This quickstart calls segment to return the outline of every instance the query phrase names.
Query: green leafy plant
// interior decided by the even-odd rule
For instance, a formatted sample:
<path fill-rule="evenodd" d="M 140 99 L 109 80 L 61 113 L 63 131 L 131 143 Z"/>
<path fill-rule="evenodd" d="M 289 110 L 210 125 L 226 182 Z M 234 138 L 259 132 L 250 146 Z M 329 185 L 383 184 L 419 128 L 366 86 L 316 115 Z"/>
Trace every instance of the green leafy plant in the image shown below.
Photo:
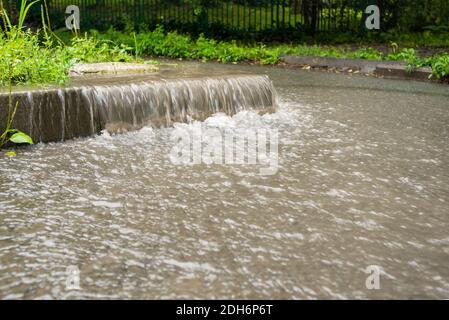
<path fill-rule="evenodd" d="M 89 35 L 86 34 L 80 35 L 76 32 L 66 45 L 51 29 L 48 14 L 47 1 L 43 2 L 41 9 L 42 29 L 34 31 L 25 28 L 25 19 L 32 6 L 39 1 L 22 0 L 17 24 L 13 25 L 11 17 L 3 6 L 3 2 L 0 0 L 0 13 L 4 31 L 0 33 L 0 86 L 8 86 L 10 81 L 14 84 L 21 84 L 42 85 L 54 83 L 63 84 L 68 80 L 68 70 L 76 63 L 81 63 L 119 61 L 130 61 L 135 60 L 131 54 L 133 45 L 124 43 L 116 45 L 113 41 L 96 39 L 95 34 Z M 136 50 L 136 55 L 140 54 Z"/>
<path fill-rule="evenodd" d="M 162 26 L 158 26 L 154 31 L 142 31 L 130 34 L 111 29 L 104 33 L 93 31 L 95 37 L 103 41 L 110 41 L 115 46 L 120 43 L 128 53 L 151 56 L 162 56 L 174 58 L 198 59 L 204 61 L 234 62 L 245 61 L 263 64 L 275 64 L 279 62 L 279 55 L 284 54 L 306 56 L 328 57 L 362 59 L 397 61 L 405 62 L 409 72 L 424 66 L 432 67 L 435 77 L 442 79 L 449 77 L 445 74 L 445 58 L 432 57 L 428 58 L 423 58 L 412 48 L 399 49 L 399 44 L 390 41 L 390 52 L 387 54 L 371 47 L 354 50 L 348 47 L 338 47 L 302 44 L 298 45 L 290 44 L 284 44 L 272 46 L 261 45 L 257 46 L 240 44 L 235 41 L 219 41 L 208 38 L 201 34 L 194 40 L 188 35 L 172 32 L 166 32 Z"/>
<path fill-rule="evenodd" d="M 383 53 L 377 50 L 370 47 L 368 48 L 362 48 L 348 54 L 348 57 L 355 59 L 361 59 L 378 60 L 382 60 L 383 56 Z"/>
<path fill-rule="evenodd" d="M 433 72 L 433 76 L 434 76 L 438 79 L 442 79 L 449 78 L 449 54 L 443 54 L 432 59 L 431 64 Z"/>
<path fill-rule="evenodd" d="M 110 41 L 100 41 L 91 36 L 75 34 L 69 45 L 64 44 L 62 40 L 51 31 L 46 0 L 41 8 L 41 16 L 43 29 L 33 32 L 25 27 L 25 20 L 30 10 L 38 1 L 21 0 L 21 2 L 17 24 L 13 24 L 12 19 L 4 7 L 2 1 L 0 0 L 0 17 L 3 22 L 4 32 L 0 32 L 0 86 L 9 86 L 8 104 L 4 110 L 0 107 L 0 112 L 5 112 L 6 118 L 6 124 L 0 136 L 0 148 L 5 146 L 9 143 L 22 144 L 33 144 L 32 138 L 23 132 L 12 127 L 19 104 L 13 104 L 12 93 L 12 86 L 18 84 L 41 84 L 53 83 L 64 84 L 68 78 L 68 71 L 73 64 L 81 62 L 126 61 L 131 61 L 133 57 L 128 52 L 132 49 L 124 44 L 116 45 Z"/>
<path fill-rule="evenodd" d="M 0 149 L 9 142 L 20 144 L 33 144 L 33 141 L 31 137 L 25 133 L 17 129 L 12 128 L 12 124 L 19 104 L 17 102 L 13 105 L 12 92 L 12 84 L 15 74 L 14 64 L 17 64 L 17 57 L 10 54 L 6 54 L 5 59 L 7 70 L 2 70 L 2 74 L 8 83 L 9 87 L 9 92 L 7 110 L 7 118 L 5 128 L 3 132 L 0 136 Z M 0 12 L 3 18 L 5 25 L 6 35 L 7 39 L 6 44 L 13 44 L 18 41 L 19 46 L 25 44 L 19 42 L 25 38 L 20 37 L 26 16 L 31 6 L 38 1 L 35 1 L 30 3 L 26 0 L 22 0 L 20 10 L 18 26 L 13 26 L 9 17 L 1 1 L 0 6 Z M 4 53 L 10 53 L 8 51 Z"/>
<path fill-rule="evenodd" d="M 196 40 L 187 35 L 174 32 L 165 32 L 162 26 L 158 26 L 155 30 L 129 34 L 110 29 L 105 33 L 100 33 L 94 30 L 92 34 L 97 38 L 104 41 L 109 41 L 114 44 L 123 44 L 127 46 L 127 52 L 139 55 L 156 56 L 161 56 L 173 58 L 197 59 L 205 61 L 235 62 L 242 61 L 246 61 L 257 62 L 263 64 L 276 64 L 279 60 L 280 50 L 268 48 L 264 46 L 250 46 L 240 45 L 233 41 L 223 41 L 219 42 L 213 39 L 209 39 L 201 34 Z"/>
<path fill-rule="evenodd" d="M 19 105 L 18 102 L 13 103 L 12 92 L 12 83 L 10 80 L 9 85 L 9 90 L 7 110 L 7 117 L 6 124 L 5 128 L 3 132 L 0 136 L 0 148 L 4 147 L 9 141 L 16 144 L 33 144 L 33 141 L 31 137 L 25 133 L 17 129 L 12 128 L 12 124 L 15 117 L 16 112 Z M 1 109 L 0 112 L 4 112 Z"/>

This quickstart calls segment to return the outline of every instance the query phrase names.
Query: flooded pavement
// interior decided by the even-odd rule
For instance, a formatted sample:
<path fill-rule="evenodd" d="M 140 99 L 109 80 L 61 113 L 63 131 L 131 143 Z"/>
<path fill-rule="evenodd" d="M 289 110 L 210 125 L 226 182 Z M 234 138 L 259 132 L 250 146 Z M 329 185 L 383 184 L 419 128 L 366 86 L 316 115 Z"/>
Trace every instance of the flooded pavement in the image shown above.
<path fill-rule="evenodd" d="M 0 157 L 0 298 L 62 299 L 67 298 L 224 298 L 300 299 L 389 298 L 449 298 L 449 89 L 441 85 L 269 68 L 200 64 L 192 66 L 207 73 L 210 69 L 240 70 L 269 75 L 278 91 L 280 101 L 278 111 L 268 115 L 244 110 L 234 116 L 216 115 L 204 121 L 159 129 L 144 128 L 138 131 L 114 136 L 107 134 L 60 143 L 42 144 L 19 150 L 17 158 Z M 278 130 L 278 172 L 273 175 L 259 175 L 259 165 L 195 164 L 191 165 L 174 164 L 169 157 L 173 146 L 172 135 L 180 130 L 191 132 L 203 126 L 234 130 Z M 369 290 L 366 285 L 369 266 L 379 266 L 379 290 Z M 79 277 L 79 288 L 71 276 Z"/>

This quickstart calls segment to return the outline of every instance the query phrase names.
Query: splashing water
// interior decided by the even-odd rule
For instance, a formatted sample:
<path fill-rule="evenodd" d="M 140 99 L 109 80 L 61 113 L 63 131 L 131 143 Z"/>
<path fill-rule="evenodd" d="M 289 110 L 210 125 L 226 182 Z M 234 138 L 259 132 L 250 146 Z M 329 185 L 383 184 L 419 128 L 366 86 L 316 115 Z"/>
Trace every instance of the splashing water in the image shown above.
<path fill-rule="evenodd" d="M 270 115 L 244 109 L 233 115 L 219 113 L 200 121 L 193 120 L 166 128 L 147 127 L 120 135 L 104 134 L 60 143 L 40 144 L 21 150 L 15 159 L 0 158 L 0 298 L 334 298 L 447 298 L 449 294 L 449 219 L 447 213 L 449 198 L 448 153 L 449 121 L 447 88 L 436 85 L 274 69 L 252 69 L 263 74 L 267 72 L 278 90 L 281 99 L 278 110 Z M 279 171 L 273 176 L 259 175 L 259 164 L 226 165 L 218 164 L 175 165 L 168 158 L 173 147 L 172 136 L 177 130 L 195 132 L 205 127 L 239 131 L 263 129 L 279 131 Z M 373 265 L 381 266 L 380 290 L 366 288 L 366 268 Z M 67 270 L 79 270 L 79 290 L 67 286 Z M 220 68 L 234 70 L 232 66 L 203 65 L 205 72 Z"/>
<path fill-rule="evenodd" d="M 197 75 L 187 77 L 182 75 L 168 77 L 151 75 L 123 76 L 110 79 L 98 78 L 90 83 L 74 84 L 68 88 L 60 89 L 34 90 L 26 92 L 14 92 L 14 103 L 19 102 L 20 108 L 15 120 L 15 126 L 31 134 L 34 140 L 40 142 L 61 141 L 75 137 L 93 135 L 105 129 L 112 133 L 121 133 L 141 128 L 148 125 L 155 127 L 169 126 L 176 122 L 184 122 L 190 119 L 204 119 L 217 112 L 223 112 L 230 115 L 242 110 L 252 109 L 271 110 L 276 107 L 276 94 L 270 79 L 265 76 L 242 74 L 231 75 L 201 76 Z M 0 103 L 7 103 L 8 94 L 0 94 Z"/>

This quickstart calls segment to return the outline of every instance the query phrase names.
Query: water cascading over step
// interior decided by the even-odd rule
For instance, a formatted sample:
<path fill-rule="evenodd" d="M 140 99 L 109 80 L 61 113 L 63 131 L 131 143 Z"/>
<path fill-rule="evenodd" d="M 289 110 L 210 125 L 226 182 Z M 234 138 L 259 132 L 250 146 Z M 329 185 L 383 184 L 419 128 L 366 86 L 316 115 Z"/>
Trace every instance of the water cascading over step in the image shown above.
<path fill-rule="evenodd" d="M 175 122 L 184 122 L 192 119 L 202 120 L 215 113 L 222 112 L 231 115 L 242 110 L 251 109 L 262 110 L 276 108 L 276 94 L 270 79 L 266 76 L 239 74 L 233 75 L 183 77 L 131 76 L 100 79 L 82 84 L 74 84 L 68 87 L 42 90 L 20 91 L 13 92 L 13 105 L 18 101 L 19 105 L 13 127 L 30 134 L 35 142 L 61 141 L 72 138 L 96 134 L 105 129 L 113 133 L 137 129 L 149 125 L 154 127 L 169 126 Z M 8 104 L 8 93 L 0 93 L 0 103 L 2 111 Z M 3 110 L 0 115 L 0 128 L 6 122 Z"/>

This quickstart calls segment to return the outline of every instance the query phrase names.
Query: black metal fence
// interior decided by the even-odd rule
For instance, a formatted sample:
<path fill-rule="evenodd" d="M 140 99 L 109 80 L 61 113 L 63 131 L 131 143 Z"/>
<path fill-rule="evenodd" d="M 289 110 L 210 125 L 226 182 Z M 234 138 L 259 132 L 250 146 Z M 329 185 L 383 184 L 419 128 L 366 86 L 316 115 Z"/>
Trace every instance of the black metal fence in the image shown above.
<path fill-rule="evenodd" d="M 230 1 L 208 0 L 204 1 L 186 0 L 80 0 L 55 0 L 50 2 L 52 16 L 59 20 L 56 16 L 56 12 L 63 13 L 67 4 L 74 4 L 79 6 L 81 10 L 80 21 L 83 28 L 103 28 L 110 25 L 120 26 L 124 24 L 144 24 L 151 25 L 162 24 L 172 28 L 187 30 L 203 29 L 205 32 L 211 28 L 216 32 L 225 33 L 245 32 L 252 33 L 269 32 L 294 28 L 308 31 L 357 30 L 360 26 L 361 18 L 363 14 L 360 0 L 345 1 L 337 0 L 326 0 L 326 6 L 321 5 L 319 1 L 314 4 L 299 0 L 238 0 Z"/>
<path fill-rule="evenodd" d="M 449 0 L 226 0 L 222 1 L 216 0 L 47 0 L 51 19 L 55 25 L 64 26 L 65 10 L 68 5 L 77 5 L 80 9 L 80 27 L 85 30 L 92 28 L 106 29 L 111 26 L 120 29 L 130 26 L 134 27 L 144 25 L 151 27 L 161 24 L 167 28 L 190 32 L 201 32 L 218 37 L 255 35 L 279 33 L 283 34 L 296 33 L 311 34 L 317 32 L 365 32 L 365 10 L 368 5 L 375 4 L 380 7 L 382 16 L 381 31 L 387 31 L 394 29 L 398 31 L 421 31 L 427 27 L 436 29 L 449 30 Z"/>

